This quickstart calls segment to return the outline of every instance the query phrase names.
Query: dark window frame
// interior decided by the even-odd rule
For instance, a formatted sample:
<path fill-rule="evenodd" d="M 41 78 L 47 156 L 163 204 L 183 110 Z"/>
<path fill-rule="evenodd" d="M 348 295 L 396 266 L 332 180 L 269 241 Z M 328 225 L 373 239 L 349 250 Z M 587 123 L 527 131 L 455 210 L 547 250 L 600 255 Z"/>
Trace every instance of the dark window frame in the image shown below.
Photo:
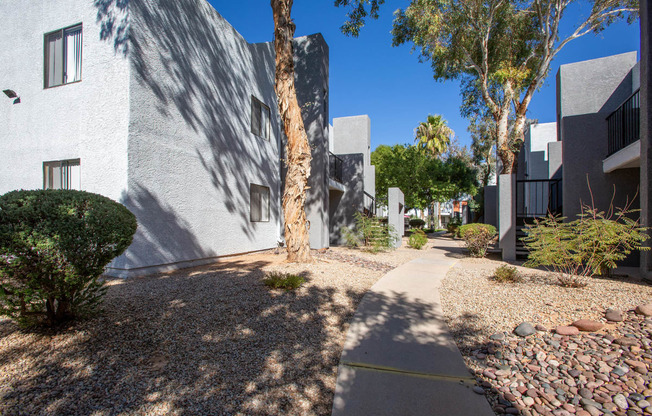
<path fill-rule="evenodd" d="M 52 189 L 75 189 L 71 187 L 69 169 L 72 166 L 79 166 L 81 170 L 80 158 L 75 159 L 57 160 L 43 162 L 43 190 Z M 53 188 L 53 176 L 50 172 L 50 168 L 58 167 L 61 169 L 60 174 L 60 180 L 61 188 Z"/>
<path fill-rule="evenodd" d="M 45 33 L 43 39 L 43 52 L 44 56 L 43 63 L 44 63 L 43 72 L 44 89 L 47 89 L 59 87 L 66 85 L 78 83 L 82 81 L 83 65 L 80 68 L 80 78 L 76 81 L 67 82 L 66 77 L 66 48 L 64 34 L 68 31 L 79 28 L 81 29 L 82 44 L 81 51 L 81 60 L 83 63 L 83 35 L 84 31 L 82 22 L 81 22 L 57 30 Z M 49 65 L 49 53 L 48 42 L 49 36 L 59 34 L 62 38 L 62 84 L 52 85 L 53 86 L 48 85 Z"/>
<path fill-rule="evenodd" d="M 250 183 L 250 218 L 250 222 L 270 222 L 270 198 L 271 196 L 270 187 L 253 183 Z M 266 206 L 263 206 L 261 200 L 260 211 L 260 219 L 254 218 L 254 212 L 253 205 L 254 201 L 253 196 L 253 192 L 256 188 L 266 191 L 267 195 L 266 202 Z"/>
<path fill-rule="evenodd" d="M 253 134 L 264 139 L 265 140 L 270 141 L 271 131 L 271 108 L 253 95 L 251 95 L 250 129 Z M 266 126 L 261 125 L 263 121 L 262 112 L 266 111 L 267 115 Z"/>

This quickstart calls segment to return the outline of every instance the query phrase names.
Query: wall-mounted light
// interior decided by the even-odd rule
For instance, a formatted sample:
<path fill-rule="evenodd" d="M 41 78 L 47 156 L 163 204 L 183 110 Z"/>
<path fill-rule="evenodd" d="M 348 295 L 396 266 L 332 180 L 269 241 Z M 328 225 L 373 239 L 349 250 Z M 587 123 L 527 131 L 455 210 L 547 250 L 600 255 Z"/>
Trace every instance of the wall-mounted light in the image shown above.
<path fill-rule="evenodd" d="M 8 98 L 14 98 L 14 100 L 13 104 L 17 104 L 21 102 L 20 99 L 14 91 L 10 89 L 3 90 L 3 92 Z"/>

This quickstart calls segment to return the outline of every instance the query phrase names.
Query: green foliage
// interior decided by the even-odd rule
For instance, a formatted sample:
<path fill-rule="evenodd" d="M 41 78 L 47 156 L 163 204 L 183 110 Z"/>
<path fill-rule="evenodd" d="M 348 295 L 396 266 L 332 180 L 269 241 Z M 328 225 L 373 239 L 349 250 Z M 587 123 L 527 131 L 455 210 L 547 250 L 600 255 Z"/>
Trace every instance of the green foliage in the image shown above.
<path fill-rule="evenodd" d="M 284 289 L 288 291 L 296 289 L 300 287 L 305 281 L 305 280 L 302 276 L 288 273 L 273 272 L 268 274 L 263 280 L 264 284 L 270 288 L 275 289 Z"/>
<path fill-rule="evenodd" d="M 449 157 L 445 160 L 435 158 L 412 145 L 396 145 L 392 146 L 380 145 L 371 154 L 371 162 L 376 168 L 376 193 L 378 201 L 382 204 L 386 204 L 388 188 L 397 186 L 404 194 L 406 207 L 424 209 L 434 201 L 443 202 L 467 194 L 474 195 L 477 187 L 476 170 L 463 158 L 456 156 Z"/>
<path fill-rule="evenodd" d="M 425 221 L 421 219 L 417 218 L 413 218 L 409 220 L 409 224 L 411 228 L 413 228 L 422 229 L 425 225 Z"/>
<path fill-rule="evenodd" d="M 447 121 L 440 115 L 428 115 L 426 122 L 421 122 L 416 130 L 416 134 L 415 141 L 418 147 L 434 156 L 439 156 L 445 152 L 450 142 L 450 139 L 454 134 L 453 130 L 447 125 Z"/>
<path fill-rule="evenodd" d="M 53 325 L 72 318 L 88 315 L 97 310 L 105 289 L 98 279 L 107 264 L 130 245 L 137 226 L 135 216 L 122 205 L 103 196 L 86 192 L 69 190 L 44 190 L 26 191 L 22 190 L 10 192 L 0 196 L 0 314 L 5 315 L 27 326 L 42 323 Z"/>
<path fill-rule="evenodd" d="M 457 217 L 453 217 L 448 223 L 446 226 L 447 228 L 447 232 L 458 236 L 459 238 L 458 230 L 462 224 L 461 218 Z"/>
<path fill-rule="evenodd" d="M 582 211 L 574 221 L 565 221 L 564 217 L 549 216 L 542 219 L 536 219 L 534 224 L 527 226 L 525 230 L 527 236 L 522 239 L 529 251 L 529 258 L 525 265 L 531 267 L 544 266 L 547 270 L 555 272 L 560 284 L 569 287 L 584 287 L 588 282 L 588 278 L 617 267 L 617 262 L 623 260 L 634 250 L 650 250 L 642 244 L 648 239 L 647 228 L 640 226 L 638 219 L 633 219 L 629 216 L 638 210 L 629 209 L 629 203 L 625 208 L 615 210 L 611 209 L 606 213 L 588 205 L 582 205 Z"/>
<path fill-rule="evenodd" d="M 468 224 L 464 225 L 459 228 L 459 236 L 464 239 L 466 246 L 472 257 L 484 257 L 486 254 L 487 248 L 496 234 L 496 230 L 494 226 L 487 224 L 475 223 L 473 224 Z"/>
<path fill-rule="evenodd" d="M 341 231 L 348 247 L 362 247 L 366 250 L 372 252 L 377 252 L 387 250 L 394 248 L 394 244 L 398 238 L 397 233 L 393 226 L 387 224 L 383 224 L 379 218 L 375 217 L 368 217 L 359 212 L 355 212 L 355 216 L 356 225 L 354 231 L 344 226 Z"/>
<path fill-rule="evenodd" d="M 496 123 L 495 127 L 498 154 L 502 160 L 504 173 L 511 173 L 523 139 L 523 125 L 532 96 L 543 84 L 550 71 L 550 63 L 568 42 L 590 33 L 599 33 L 608 25 L 621 20 L 633 23 L 638 16 L 638 0 L 598 0 L 587 2 L 586 12 L 575 22 L 570 22 L 568 16 L 578 15 L 567 10 L 583 6 L 577 1 L 512 1 L 411 0 L 405 8 L 396 11 L 392 33 L 394 47 L 409 42 L 420 52 L 421 61 L 430 61 L 436 80 L 460 79 L 464 106 L 484 106 Z M 343 33 L 357 36 L 367 17 L 377 19 L 379 8 L 385 0 L 336 0 L 336 6 L 349 6 L 352 10 L 347 16 L 348 20 L 342 28 Z M 513 110 L 514 117 L 514 134 L 510 134 L 506 127 Z"/>
<path fill-rule="evenodd" d="M 512 266 L 506 265 L 502 265 L 495 269 L 494 274 L 494 280 L 501 283 L 516 283 L 522 281 L 521 277 L 518 273 L 517 268 Z"/>
<path fill-rule="evenodd" d="M 427 244 L 428 239 L 424 231 L 420 229 L 415 229 L 410 236 L 408 240 L 409 246 L 416 249 L 420 249 Z"/>

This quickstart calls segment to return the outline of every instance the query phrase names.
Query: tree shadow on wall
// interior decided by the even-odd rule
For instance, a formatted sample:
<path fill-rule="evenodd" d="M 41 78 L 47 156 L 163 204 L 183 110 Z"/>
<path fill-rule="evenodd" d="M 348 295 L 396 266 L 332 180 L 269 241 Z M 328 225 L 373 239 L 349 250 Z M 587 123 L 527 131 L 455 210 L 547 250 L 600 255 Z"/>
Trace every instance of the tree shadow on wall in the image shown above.
<path fill-rule="evenodd" d="M 239 225 L 239 229 L 251 241 L 256 240 L 256 224 L 251 224 L 249 216 L 249 187 L 251 183 L 270 187 L 270 220 L 275 221 L 281 216 L 281 150 L 283 134 L 274 89 L 274 53 L 272 44 L 248 44 L 207 2 L 194 0 L 182 1 L 159 1 L 96 0 L 102 40 L 114 42 L 116 49 L 128 53 L 138 88 L 132 90 L 132 106 L 146 113 L 149 107 L 154 116 L 170 120 L 178 119 L 181 123 L 174 134 L 170 134 L 170 127 L 161 127 L 161 132 L 145 132 L 161 146 L 175 148 L 179 139 L 184 139 L 183 149 L 194 149 L 194 156 L 205 173 L 202 177 L 188 179 L 211 186 L 216 199 Z M 304 91 L 299 97 L 308 131 L 318 130 L 323 121 L 319 115 L 323 90 L 321 75 L 310 66 L 297 65 L 298 85 Z M 252 95 L 271 108 L 271 139 L 267 140 L 250 132 Z M 119 23 L 115 11 L 129 7 L 129 12 Z M 322 168 L 315 171 L 315 180 L 324 181 Z M 129 27 L 128 44 L 120 28 Z M 316 199 L 323 201 L 327 196 L 317 194 Z"/>

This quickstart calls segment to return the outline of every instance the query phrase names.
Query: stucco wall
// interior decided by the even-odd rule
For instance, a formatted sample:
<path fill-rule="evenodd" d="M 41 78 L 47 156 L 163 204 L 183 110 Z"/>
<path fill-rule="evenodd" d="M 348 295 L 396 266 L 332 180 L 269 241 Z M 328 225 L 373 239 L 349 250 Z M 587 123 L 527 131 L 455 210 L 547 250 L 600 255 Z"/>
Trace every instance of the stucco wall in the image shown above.
<path fill-rule="evenodd" d="M 295 81 L 298 102 L 302 109 L 302 116 L 311 147 L 312 156 L 311 167 L 311 175 L 308 182 L 309 189 L 307 193 L 306 213 L 310 226 L 309 234 L 311 248 L 318 249 L 329 246 L 329 207 L 328 178 L 328 143 L 329 131 L 328 116 L 329 60 L 329 49 L 321 34 L 299 37 L 294 42 L 295 66 Z"/>
<path fill-rule="evenodd" d="M 124 274 L 125 269 L 138 273 L 147 273 L 155 269 L 134 270 L 142 267 L 167 264 L 176 267 L 195 260 L 274 247 L 279 237 L 280 199 L 280 158 L 279 153 L 280 125 L 274 89 L 273 51 L 270 44 L 250 45 L 204 0 L 163 1 L 142 0 L 131 3 L 132 30 L 130 48 L 132 75 L 130 80 L 129 189 L 122 201 L 138 218 L 139 228 L 131 248 L 112 264 L 113 273 Z M 250 222 L 250 183 L 270 187 L 269 222 Z M 270 140 L 251 133 L 251 95 L 268 105 L 271 111 Z"/>
<path fill-rule="evenodd" d="M 127 11 L 108 1 L 105 7 L 95 7 L 93 1 L 65 0 L 48 0 L 47 5 L 40 1 L 26 0 L 0 1 L 0 15 L 3 21 L 0 25 L 0 34 L 3 46 L 0 50 L 0 67 L 1 89 L 12 89 L 21 97 L 19 105 L 0 93 L 0 194 L 16 189 L 43 189 L 43 161 L 81 158 L 81 189 L 105 195 L 116 200 L 120 199 L 127 187 L 127 147 L 129 76 L 129 64 L 122 47 L 124 39 L 121 30 L 128 27 Z M 82 25 L 82 81 L 44 90 L 44 34 L 81 23 Z M 102 32 L 103 16 L 112 14 L 116 20 L 113 30 Z"/>
<path fill-rule="evenodd" d="M 364 200 L 363 187 L 364 162 L 362 153 L 356 153 L 352 154 L 342 154 L 338 155 L 342 160 L 342 177 L 345 191 L 330 190 L 329 200 L 330 208 L 330 242 L 336 245 L 344 243 L 341 232 L 342 227 L 354 228 L 355 224 L 354 213 L 363 211 L 363 204 Z"/>
<path fill-rule="evenodd" d="M 359 115 L 357 116 L 342 117 L 333 119 L 333 134 L 331 140 L 331 151 L 336 154 L 348 154 L 359 153 L 363 155 L 363 159 L 364 173 L 363 177 L 364 185 L 364 192 L 366 192 L 375 198 L 375 166 L 371 165 L 370 156 L 371 126 L 371 122 L 368 115 Z"/>
<path fill-rule="evenodd" d="M 627 197 L 632 198 L 636 193 L 639 181 L 638 176 L 638 169 L 624 169 L 607 174 L 603 173 L 601 161 L 607 156 L 607 126 L 606 117 L 631 95 L 633 86 L 632 68 L 636 65 L 636 52 L 622 54 L 561 66 L 557 75 L 558 95 L 558 121 L 561 127 L 563 171 L 563 194 L 564 216 L 574 218 L 581 208 L 581 203 L 590 203 L 591 197 L 587 183 L 587 175 L 593 192 L 593 196 L 596 206 L 601 209 L 607 209 L 611 200 L 614 188 L 616 192 L 614 202 L 615 206 L 622 206 Z"/>

